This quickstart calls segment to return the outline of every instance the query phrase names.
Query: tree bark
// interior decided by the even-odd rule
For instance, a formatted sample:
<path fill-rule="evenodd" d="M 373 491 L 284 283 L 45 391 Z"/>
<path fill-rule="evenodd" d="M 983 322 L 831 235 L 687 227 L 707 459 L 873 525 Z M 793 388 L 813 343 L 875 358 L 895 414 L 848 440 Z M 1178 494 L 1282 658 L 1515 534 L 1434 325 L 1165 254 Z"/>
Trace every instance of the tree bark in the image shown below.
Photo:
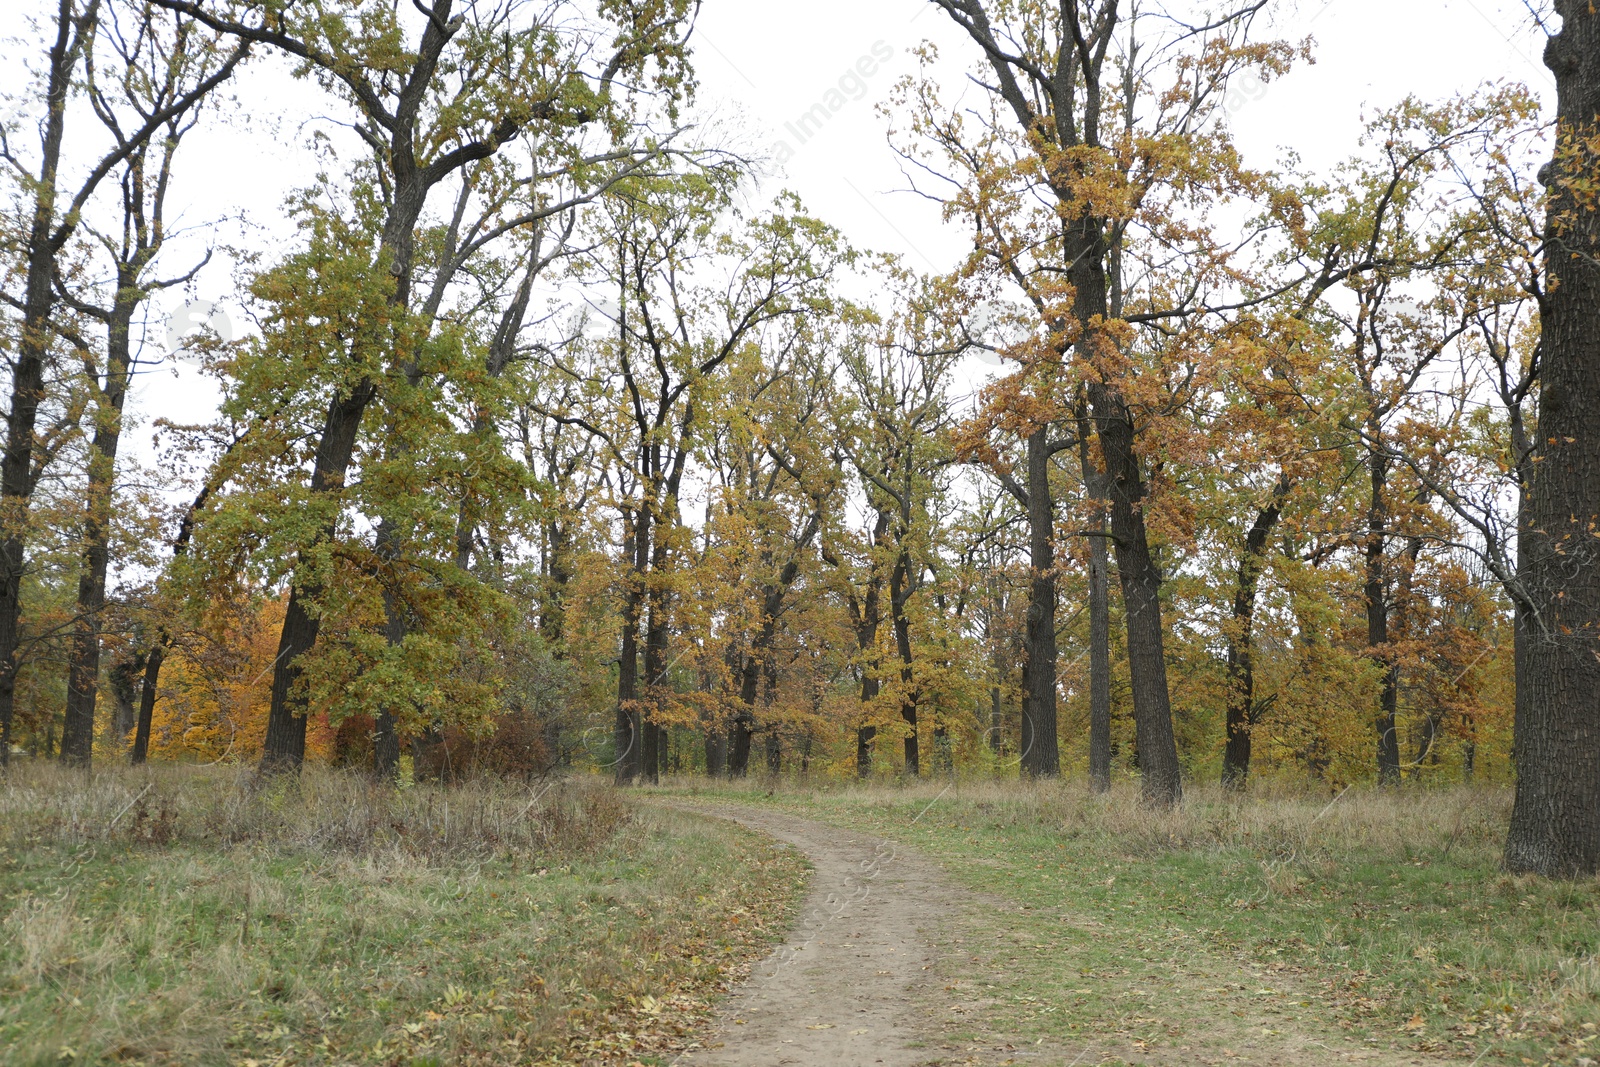
<path fill-rule="evenodd" d="M 1365 579 L 1364 594 L 1367 618 L 1368 656 L 1383 669 L 1378 714 L 1375 722 L 1378 781 L 1380 785 L 1398 784 L 1400 777 L 1400 764 L 1396 717 L 1398 705 L 1398 667 L 1389 648 L 1389 608 L 1385 562 L 1387 525 L 1386 488 L 1388 468 L 1387 458 L 1373 450 L 1369 456 L 1370 491 L 1367 542 L 1365 548 Z"/>
<path fill-rule="evenodd" d="M 141 765 L 147 761 L 153 720 L 153 711 L 156 701 L 160 674 L 165 655 L 165 642 L 158 642 L 147 652 L 141 687 L 134 741 L 130 755 L 130 762 L 134 765 Z"/>
<path fill-rule="evenodd" d="M 906 731 L 903 744 L 905 774 L 913 779 L 920 776 L 918 697 L 915 684 L 914 663 L 907 606 L 914 589 L 914 581 L 910 572 L 911 562 L 903 542 L 890 576 L 890 598 L 892 622 L 897 652 L 901 662 L 900 673 L 901 688 L 900 699 L 900 712 Z"/>
<path fill-rule="evenodd" d="M 1521 571 L 1535 617 L 1526 619 L 1519 644 L 1516 749 L 1517 791 L 1504 855 L 1508 869 L 1559 877 L 1589 876 L 1600 868 L 1600 718 L 1595 707 L 1600 690 L 1600 540 L 1594 532 L 1600 520 L 1600 209 L 1588 184 L 1600 167 L 1600 12 L 1589 0 L 1555 0 L 1563 28 L 1547 42 L 1545 61 L 1557 79 L 1559 136 L 1555 160 L 1545 174 L 1550 190 L 1545 298 L 1541 308 L 1541 390 L 1536 468 L 1528 494 L 1528 522 L 1521 545 Z"/>
<path fill-rule="evenodd" d="M 643 768 L 642 755 L 643 742 L 639 709 L 638 664 L 638 635 L 644 595 L 642 562 L 647 559 L 650 519 L 648 512 L 642 509 L 624 514 L 624 554 L 630 562 L 626 589 L 623 596 L 616 715 L 614 729 L 614 777 L 617 785 L 627 785 L 637 780 Z"/>
<path fill-rule="evenodd" d="M 1089 539 L 1088 587 L 1090 624 L 1089 629 L 1090 691 L 1089 782 L 1091 794 L 1101 794 L 1109 791 L 1111 784 L 1111 674 L 1109 644 L 1110 628 L 1109 605 L 1109 550 L 1105 536 L 1094 536 Z M 1097 508 L 1093 516 L 1096 531 L 1104 531 L 1108 517 L 1103 506 Z"/>
<path fill-rule="evenodd" d="M 1021 772 L 1027 778 L 1049 778 L 1059 776 L 1059 751 L 1057 735 L 1057 664 L 1058 650 L 1056 630 L 1057 591 L 1055 569 L 1054 509 L 1049 477 L 1051 455 L 1047 427 L 1042 427 L 1027 437 L 1027 507 L 1030 553 L 1030 583 L 1023 668 L 1023 698 L 1021 732 Z"/>
<path fill-rule="evenodd" d="M 1131 413 L 1118 391 L 1102 383 L 1092 383 L 1088 392 L 1106 464 L 1111 502 L 1111 527 L 1126 616 L 1127 644 L 1136 733 L 1136 752 L 1145 802 L 1168 807 L 1182 799 L 1182 786 L 1172 722 L 1164 652 L 1164 633 L 1160 602 L 1161 577 L 1150 550 L 1142 505 L 1146 491 L 1134 442 L 1135 433 Z"/>
<path fill-rule="evenodd" d="M 45 365 L 51 342 L 51 314 L 55 305 L 53 280 L 56 258 L 64 239 L 53 233 L 67 98 L 87 30 L 75 22 L 73 0 L 59 0 L 56 18 L 56 36 L 50 48 L 40 166 L 27 237 L 22 320 L 13 366 L 4 455 L 0 459 L 0 768 L 9 762 L 20 638 L 21 590 L 26 571 L 26 516 L 36 482 L 34 467 L 37 418 L 44 392 Z M 95 4 L 83 18 L 92 22 Z"/>

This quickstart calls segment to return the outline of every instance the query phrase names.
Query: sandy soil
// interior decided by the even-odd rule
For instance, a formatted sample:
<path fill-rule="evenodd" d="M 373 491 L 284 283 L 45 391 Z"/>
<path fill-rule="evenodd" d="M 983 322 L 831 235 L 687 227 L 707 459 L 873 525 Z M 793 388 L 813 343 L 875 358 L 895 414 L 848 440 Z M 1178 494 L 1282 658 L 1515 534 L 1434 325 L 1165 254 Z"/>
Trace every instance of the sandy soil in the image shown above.
<path fill-rule="evenodd" d="M 797 924 L 788 941 L 760 965 L 724 1005 L 706 1049 L 679 1060 L 683 1067 L 768 1067 L 811 1065 L 908 1067 L 929 1062 L 927 1017 L 921 1009 L 924 989 L 934 981 L 935 942 L 928 932 L 929 921 L 960 903 L 938 868 L 888 841 L 845 832 L 810 821 L 775 813 L 720 808 L 707 810 L 797 847 L 814 867 L 812 882 Z"/>

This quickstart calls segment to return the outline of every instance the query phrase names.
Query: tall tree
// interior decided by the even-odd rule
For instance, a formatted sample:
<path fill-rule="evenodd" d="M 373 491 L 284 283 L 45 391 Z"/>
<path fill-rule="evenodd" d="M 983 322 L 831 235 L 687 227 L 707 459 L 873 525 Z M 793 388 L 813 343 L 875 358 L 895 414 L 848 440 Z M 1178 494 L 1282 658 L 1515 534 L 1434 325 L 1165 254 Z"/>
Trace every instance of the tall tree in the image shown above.
<path fill-rule="evenodd" d="M 1519 650 L 1516 740 L 1517 791 L 1506 846 L 1506 863 L 1513 870 L 1568 877 L 1592 874 L 1600 867 L 1600 730 L 1596 724 L 1595 695 L 1600 692 L 1600 472 L 1600 254 L 1600 196 L 1594 178 L 1600 171 L 1600 10 L 1586 0 L 1554 0 L 1562 29 L 1548 41 L 1544 57 L 1558 84 L 1555 157 L 1541 175 L 1549 189 L 1545 295 L 1541 309 L 1539 418 L 1525 520 L 1520 533 L 1520 576 L 1532 605 Z"/>
<path fill-rule="evenodd" d="M 9 178 L 21 186 L 28 216 L 22 223 L 22 293 L 6 295 L 6 302 L 19 313 L 18 338 L 9 368 L 11 379 L 4 454 L 0 461 L 0 767 L 8 761 L 19 656 L 22 584 L 28 568 L 28 511 L 50 450 L 38 447 L 54 435 L 39 433 L 38 417 L 46 402 L 46 365 L 57 342 L 53 319 L 58 302 L 56 283 L 62 254 L 79 229 L 86 207 L 103 182 L 175 117 L 186 112 L 231 75 L 249 48 L 242 43 L 207 76 L 134 122 L 100 153 L 75 188 L 63 188 L 61 178 L 69 106 L 102 17 L 101 0 L 58 0 L 42 85 L 37 88 L 46 109 L 37 127 L 37 154 L 30 157 L 8 130 L 0 147 Z M 85 146 L 86 156 L 98 150 Z"/>
<path fill-rule="evenodd" d="M 336 367 L 326 368 L 332 394 L 313 437 L 315 444 L 305 510 L 312 517 L 296 565 L 274 673 L 272 705 L 262 766 L 267 771 L 298 769 L 304 758 L 307 698 L 300 676 L 321 628 L 330 554 L 344 509 L 347 481 L 366 413 L 386 385 L 396 388 L 419 353 L 410 317 L 419 225 L 433 189 L 462 169 L 495 156 L 508 142 L 531 129 L 554 131 L 615 124 L 617 79 L 658 61 L 657 83 L 671 95 L 681 86 L 688 3 L 672 0 L 604 11 L 616 21 L 616 47 L 600 69 L 585 69 L 594 44 L 582 34 L 564 35 L 565 4 L 532 16 L 526 9 L 456 10 L 453 0 L 414 5 L 423 18 L 420 32 L 409 34 L 398 7 L 379 12 L 340 0 L 281 10 L 276 4 L 236 3 L 220 14 L 190 0 L 154 0 L 236 38 L 276 48 L 313 70 L 355 110 L 357 132 L 373 150 L 371 183 L 382 204 L 375 250 L 354 291 L 359 305 L 347 311 L 350 328 Z M 469 113 L 453 105 L 466 98 L 475 102 Z"/>
<path fill-rule="evenodd" d="M 177 149 L 199 120 L 199 100 L 191 110 L 171 114 L 159 136 L 138 142 L 118 168 L 121 207 L 118 229 L 83 226 L 110 261 L 109 303 L 95 304 L 91 293 L 74 294 L 74 286 L 57 278 L 63 301 L 105 329 L 103 362 L 85 358 L 84 374 L 93 394 L 93 432 L 87 469 L 77 600 L 69 658 L 67 696 L 62 739 L 62 758 L 81 765 L 90 761 L 100 671 L 101 627 L 110 557 L 113 494 L 125 399 L 134 369 L 134 321 L 153 292 L 188 282 L 199 268 L 165 280 L 152 274 L 166 240 L 166 206 Z M 112 4 L 95 37 L 106 53 L 86 64 L 85 91 L 93 110 L 115 143 L 127 143 L 132 130 L 156 113 L 169 110 L 226 60 L 215 41 L 189 20 L 144 4 L 125 11 Z"/>
<path fill-rule="evenodd" d="M 912 629 L 913 603 L 926 597 L 923 588 L 936 543 L 934 501 L 944 494 L 945 471 L 952 459 L 949 439 L 951 426 L 950 373 L 959 350 L 935 311 L 940 295 L 931 288 L 900 277 L 898 305 L 869 342 L 851 346 L 842 354 L 839 440 L 856 471 L 867 507 L 876 518 L 870 550 L 877 558 L 869 571 L 869 583 L 883 573 L 899 679 L 894 686 L 906 775 L 916 778 L 921 769 L 919 708 L 924 683 L 920 679 Z M 855 608 L 858 637 L 876 636 L 880 592 L 869 586 L 864 602 Z"/>
<path fill-rule="evenodd" d="M 949 170 L 940 197 L 972 222 L 978 240 L 968 273 L 992 286 L 1014 285 L 1037 317 L 1030 341 L 1009 348 L 1022 367 L 993 394 L 1027 444 L 1025 490 L 1034 544 L 1034 590 L 1029 619 L 1027 696 L 1036 728 L 1045 730 L 1055 705 L 1053 509 L 1047 492 L 1050 455 L 1072 442 L 1055 443 L 1051 427 L 1068 415 L 1080 384 L 1086 398 L 1123 594 L 1140 772 L 1147 801 L 1171 805 L 1182 796 L 1166 676 L 1160 571 L 1149 528 L 1151 466 L 1144 441 L 1168 399 L 1161 396 L 1195 347 L 1174 342 L 1173 332 L 1220 309 L 1225 265 L 1234 250 L 1188 214 L 1197 197 L 1228 197 L 1255 189 L 1256 178 L 1238 169 L 1218 106 L 1231 76 L 1251 66 L 1271 75 L 1285 69 L 1293 50 L 1246 41 L 1259 2 L 1190 20 L 1163 10 L 1159 29 L 1115 0 L 1004 4 L 973 0 L 933 0 L 975 46 L 985 69 L 986 108 L 954 110 L 942 104 L 929 81 L 908 90 L 913 130 Z M 1055 773 L 1043 755 L 1034 773 Z"/>

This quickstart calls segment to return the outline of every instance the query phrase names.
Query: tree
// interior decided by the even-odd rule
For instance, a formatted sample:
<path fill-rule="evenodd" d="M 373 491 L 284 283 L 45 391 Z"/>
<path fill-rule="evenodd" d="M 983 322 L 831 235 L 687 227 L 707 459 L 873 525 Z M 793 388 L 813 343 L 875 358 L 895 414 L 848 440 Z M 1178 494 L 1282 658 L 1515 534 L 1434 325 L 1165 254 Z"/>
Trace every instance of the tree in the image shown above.
<path fill-rule="evenodd" d="M 6 303 L 20 314 L 11 377 L 5 448 L 0 463 L 0 767 L 8 761 L 19 651 L 22 584 L 28 570 L 28 507 L 60 434 L 40 431 L 37 418 L 46 402 L 46 367 L 57 341 L 54 316 L 57 305 L 56 279 L 61 269 L 60 258 L 81 225 L 84 209 L 106 178 L 177 116 L 184 114 L 230 76 L 249 50 L 245 43 L 235 49 L 206 76 L 179 95 L 143 115 L 98 156 L 74 190 L 61 187 L 61 175 L 68 105 L 101 19 L 101 0 L 59 0 L 54 19 L 54 39 L 48 44 L 46 76 L 39 92 L 46 110 L 38 125 L 38 155 L 30 161 L 9 130 L 0 143 L 0 156 L 8 166 L 8 177 L 20 185 L 29 216 L 22 224 L 22 293 L 6 295 Z M 88 737 L 81 732 L 71 758 L 79 763 L 88 759 Z"/>
<path fill-rule="evenodd" d="M 842 395 L 836 422 L 840 444 L 856 472 L 868 512 L 875 517 L 867 551 L 872 555 L 864 596 L 849 598 L 859 646 L 875 664 L 881 597 L 886 588 L 895 655 L 899 662 L 898 681 L 893 687 L 903 740 L 905 774 L 914 778 L 921 770 L 919 707 L 927 684 L 920 676 L 912 626 L 915 601 L 926 596 L 924 581 L 937 552 L 936 503 L 946 495 L 945 470 L 952 460 L 950 374 L 960 349 L 936 311 L 942 294 L 926 284 L 918 285 L 903 277 L 896 279 L 901 296 L 875 337 L 847 347 L 841 356 Z M 863 703 L 875 698 L 881 681 L 878 666 L 864 667 Z M 858 773 L 865 773 L 871 754 L 858 761 Z"/>
<path fill-rule="evenodd" d="M 86 223 L 82 227 L 110 259 L 109 302 L 95 305 L 92 293 L 74 294 L 72 285 L 57 276 L 61 300 L 105 329 L 103 365 L 97 363 L 88 347 L 79 347 L 93 400 L 91 415 L 93 427 L 85 490 L 80 569 L 62 741 L 62 758 L 83 765 L 90 759 L 100 672 L 101 632 L 110 555 L 113 491 L 126 395 L 134 368 L 134 321 L 153 292 L 188 282 L 199 268 L 166 280 L 152 275 L 166 239 L 166 207 L 177 149 L 199 120 L 199 99 L 188 110 L 173 112 L 173 104 L 190 97 L 194 84 L 208 79 L 226 59 L 215 39 L 204 35 L 192 21 L 143 5 L 122 13 L 110 6 L 95 36 L 108 50 L 109 69 L 103 69 L 92 54 L 86 66 L 85 91 L 95 114 L 117 144 L 127 143 L 133 130 L 158 113 L 169 113 L 158 141 L 151 137 L 138 142 L 119 166 L 121 207 L 118 231 L 102 230 Z"/>
<path fill-rule="evenodd" d="M 1222 290 L 1236 284 L 1226 265 L 1236 253 L 1189 210 L 1200 201 L 1259 191 L 1259 181 L 1239 166 L 1218 115 L 1229 76 L 1252 66 L 1270 76 L 1287 68 L 1292 49 L 1246 42 L 1257 3 L 1189 24 L 1165 11 L 1157 40 L 1141 40 L 1138 13 L 1125 18 L 1120 1 L 1002 4 L 973 0 L 933 0 L 975 45 L 988 72 L 977 80 L 987 93 L 988 109 L 947 109 L 930 82 L 907 87 L 913 131 L 937 152 L 943 171 L 919 155 L 914 162 L 947 183 L 941 199 L 972 222 L 978 239 L 967 272 L 991 285 L 1013 285 L 1037 316 L 1031 341 L 1008 349 L 1022 366 L 990 399 L 1027 442 L 1025 491 L 1033 541 L 1034 590 L 1030 605 L 1025 714 L 1041 732 L 1053 726 L 1055 695 L 1054 515 L 1047 488 L 1050 456 L 1072 445 L 1051 432 L 1080 394 L 1087 406 L 1124 601 L 1140 770 L 1147 801 L 1172 805 L 1182 796 L 1167 682 L 1160 594 L 1162 578 L 1147 519 L 1152 504 L 1147 439 L 1171 398 L 1160 395 L 1202 342 L 1182 331 L 1228 306 Z M 1036 756 L 1035 773 L 1054 774 L 1047 750 Z"/>
<path fill-rule="evenodd" d="M 263 771 L 295 770 L 303 760 L 307 696 L 300 676 L 323 623 L 322 597 L 364 416 L 383 390 L 398 387 L 423 340 L 410 316 L 419 226 L 432 190 L 461 169 L 499 154 L 503 146 L 528 130 L 579 130 L 593 125 L 617 133 L 616 80 L 656 61 L 656 85 L 674 97 L 682 83 L 687 3 L 676 0 L 602 10 L 616 21 L 616 47 L 600 70 L 583 69 L 592 45 L 585 35 L 563 34 L 564 4 L 525 21 L 523 11 L 500 9 L 455 14 L 452 0 L 415 5 L 425 19 L 414 47 L 395 45 L 410 38 L 397 8 L 375 14 L 361 5 L 335 0 L 282 11 L 274 4 L 241 3 L 222 15 L 189 0 L 154 0 L 240 40 L 268 45 L 298 60 L 355 110 L 357 132 L 372 150 L 368 195 L 382 206 L 371 221 L 377 245 L 364 267 L 354 262 L 341 267 L 338 316 L 348 328 L 322 339 L 327 359 L 320 369 L 331 394 L 314 438 L 311 478 L 302 502 L 309 522 L 297 559 L 274 675 L 272 710 L 262 763 Z M 354 247 L 371 247 L 362 233 Z"/>
<path fill-rule="evenodd" d="M 1582 0 L 1554 0 L 1563 26 L 1548 42 L 1544 59 L 1556 77 L 1558 122 L 1553 160 L 1541 174 L 1549 190 L 1545 294 L 1541 307 L 1539 416 L 1525 522 L 1520 531 L 1520 575 L 1532 607 L 1518 655 L 1517 790 L 1505 851 L 1509 869 L 1562 877 L 1588 876 L 1600 868 L 1600 731 L 1596 730 L 1595 694 L 1600 691 L 1600 411 L 1593 399 L 1600 395 L 1600 196 L 1594 177 L 1600 170 L 1600 10 Z"/>

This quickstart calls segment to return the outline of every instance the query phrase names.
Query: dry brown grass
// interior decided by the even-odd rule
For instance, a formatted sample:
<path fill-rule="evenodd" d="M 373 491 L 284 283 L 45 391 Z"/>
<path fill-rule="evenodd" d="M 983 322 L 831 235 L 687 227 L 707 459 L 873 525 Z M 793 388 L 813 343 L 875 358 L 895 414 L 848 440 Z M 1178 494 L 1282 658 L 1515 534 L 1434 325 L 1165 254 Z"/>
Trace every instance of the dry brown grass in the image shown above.
<path fill-rule="evenodd" d="M 793 858 L 733 829 L 636 809 L 614 790 L 591 781 L 378 788 L 359 776 L 318 769 L 262 785 L 240 770 L 167 767 L 98 770 L 92 778 L 33 764 L 0 783 L 0 1063 L 12 1067 L 98 1062 L 126 1064 L 493 1064 L 573 1057 L 625 1062 L 646 1039 L 671 1047 L 731 966 L 766 947 L 769 923 L 750 923 L 751 892 L 779 927 L 800 871 Z"/>

